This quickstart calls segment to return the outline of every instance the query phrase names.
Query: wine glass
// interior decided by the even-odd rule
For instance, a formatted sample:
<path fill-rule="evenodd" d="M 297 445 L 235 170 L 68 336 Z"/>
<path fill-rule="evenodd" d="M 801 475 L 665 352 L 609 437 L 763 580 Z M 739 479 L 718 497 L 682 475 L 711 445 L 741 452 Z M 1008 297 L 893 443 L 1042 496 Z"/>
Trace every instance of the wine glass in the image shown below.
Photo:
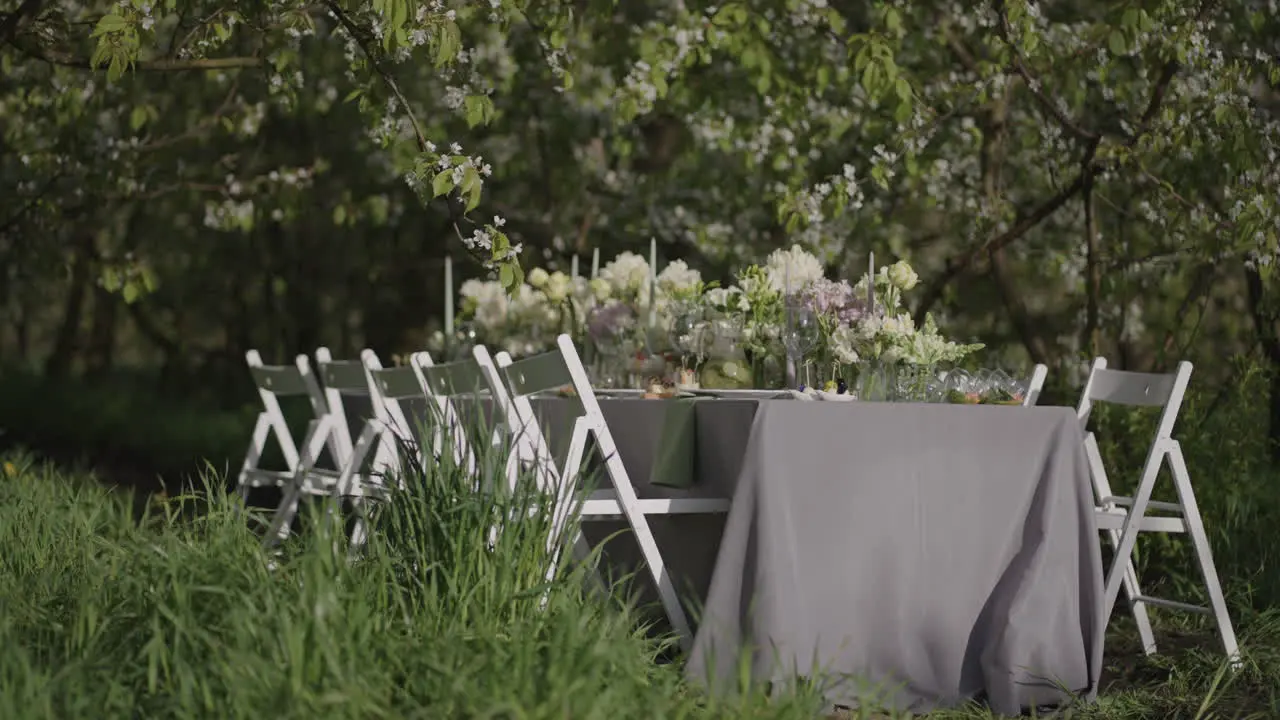
<path fill-rule="evenodd" d="M 689 369 L 700 364 L 707 350 L 707 341 L 708 331 L 703 310 L 694 304 L 678 307 L 672 317 L 669 330 L 669 341 L 672 348 L 681 354 L 681 364 L 683 369 Z"/>
<path fill-rule="evenodd" d="M 599 365 L 596 371 L 603 387 L 619 387 L 624 384 L 626 360 L 633 344 L 631 337 L 635 329 L 635 313 L 629 306 L 619 303 L 595 307 L 587 316 L 587 332 L 598 355 Z"/>
<path fill-rule="evenodd" d="M 965 404 L 976 402 L 974 383 L 972 377 L 967 371 L 960 369 L 953 369 L 947 373 L 944 385 L 943 402 Z"/>
<path fill-rule="evenodd" d="M 819 342 L 821 331 L 817 314 L 808 306 L 798 303 L 788 303 L 785 309 L 785 323 L 781 339 L 787 352 L 788 362 L 788 384 L 794 386 L 797 378 L 792 375 L 798 368 L 798 361 Z M 805 380 L 808 380 L 807 363 L 805 363 Z"/>

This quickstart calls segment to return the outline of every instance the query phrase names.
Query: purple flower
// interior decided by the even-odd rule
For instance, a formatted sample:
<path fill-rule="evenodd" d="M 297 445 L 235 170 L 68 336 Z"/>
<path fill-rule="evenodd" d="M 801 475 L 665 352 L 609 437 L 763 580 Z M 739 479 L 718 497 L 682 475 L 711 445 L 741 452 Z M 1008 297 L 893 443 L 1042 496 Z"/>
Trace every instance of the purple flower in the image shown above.
<path fill-rule="evenodd" d="M 845 281 L 834 281 L 823 278 L 811 283 L 797 295 L 798 300 L 806 307 L 816 314 L 822 316 L 833 317 L 842 323 L 851 325 L 864 317 L 867 311 L 865 298 L 855 297 L 853 288 Z"/>
<path fill-rule="evenodd" d="M 588 334 L 596 341 L 611 339 L 634 325 L 635 311 L 628 305 L 621 303 L 613 303 L 593 310 L 588 317 L 587 324 Z"/>

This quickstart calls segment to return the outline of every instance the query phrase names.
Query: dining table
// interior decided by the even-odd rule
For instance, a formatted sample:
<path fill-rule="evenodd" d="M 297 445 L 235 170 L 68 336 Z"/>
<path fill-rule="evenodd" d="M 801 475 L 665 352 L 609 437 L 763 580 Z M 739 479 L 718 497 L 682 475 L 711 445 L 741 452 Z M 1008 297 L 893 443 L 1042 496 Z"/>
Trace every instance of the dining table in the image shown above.
<path fill-rule="evenodd" d="M 603 396 L 598 401 L 628 477 L 599 477 L 598 483 L 630 481 L 640 497 L 718 497 L 732 500 L 728 514 L 647 516 L 658 546 L 697 629 L 685 669 L 688 678 L 716 693 L 738 693 L 744 666 L 753 682 L 778 687 L 798 680 L 818 684 L 830 706 L 868 706 L 919 713 L 980 700 L 997 713 L 1010 714 L 1095 697 L 1101 669 L 1104 627 L 1101 552 L 1080 424 L 1071 408 L 883 402 L 804 402 L 782 396 L 645 399 L 637 395 Z M 657 601 L 624 520 L 584 522 L 584 535 L 601 549 L 615 577 L 628 577 L 639 603 Z M 573 398 L 549 397 L 533 402 L 552 447 L 560 447 L 579 405 Z"/>

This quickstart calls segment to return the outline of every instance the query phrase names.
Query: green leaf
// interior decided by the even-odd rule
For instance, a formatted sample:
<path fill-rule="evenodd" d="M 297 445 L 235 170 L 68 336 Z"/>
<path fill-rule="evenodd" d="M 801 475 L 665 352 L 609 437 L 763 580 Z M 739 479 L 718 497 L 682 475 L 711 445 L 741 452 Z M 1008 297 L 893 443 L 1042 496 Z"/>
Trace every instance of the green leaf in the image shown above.
<path fill-rule="evenodd" d="M 464 177 L 462 187 L 462 192 L 466 194 L 467 198 L 466 211 L 474 210 L 479 204 L 482 196 L 483 184 L 476 169 L 470 166 L 464 173 Z"/>
<path fill-rule="evenodd" d="M 504 264 L 500 267 L 499 274 L 499 280 L 502 287 L 509 288 L 515 286 L 514 278 L 515 276 L 513 268 L 510 264 Z"/>
<path fill-rule="evenodd" d="M 146 123 L 148 119 L 148 113 L 145 106 L 135 106 L 131 112 L 130 117 L 130 125 L 132 130 L 136 131 L 142 128 Z"/>
<path fill-rule="evenodd" d="M 432 185 L 433 196 L 437 197 L 448 194 L 454 187 L 451 170 L 443 170 L 433 178 Z"/>
<path fill-rule="evenodd" d="M 122 16 L 113 13 L 104 16 L 100 19 L 90 37 L 98 37 L 109 33 L 120 32 L 129 27 L 128 21 Z"/>
<path fill-rule="evenodd" d="M 125 283 L 122 289 L 122 295 L 126 304 L 132 304 L 140 297 L 140 290 L 134 282 L 130 281 Z"/>
<path fill-rule="evenodd" d="M 492 119 L 493 107 L 491 100 L 484 95 L 472 95 L 465 98 L 464 103 L 465 117 L 469 127 L 473 128 L 479 125 L 486 124 Z"/>
<path fill-rule="evenodd" d="M 1117 29 L 1113 29 L 1110 34 L 1108 40 L 1108 46 L 1110 51 L 1113 55 L 1122 56 L 1126 54 L 1128 45 L 1126 38 L 1123 32 Z"/>
<path fill-rule="evenodd" d="M 347 211 L 344 205 L 338 204 L 333 211 L 333 221 L 335 225 L 342 226 L 347 218 Z"/>

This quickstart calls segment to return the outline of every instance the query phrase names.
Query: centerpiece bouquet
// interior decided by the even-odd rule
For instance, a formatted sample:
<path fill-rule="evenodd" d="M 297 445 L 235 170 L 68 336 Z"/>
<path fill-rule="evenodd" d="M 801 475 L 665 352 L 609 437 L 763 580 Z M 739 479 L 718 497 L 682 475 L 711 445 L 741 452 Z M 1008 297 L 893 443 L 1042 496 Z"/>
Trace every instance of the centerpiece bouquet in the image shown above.
<path fill-rule="evenodd" d="M 832 388 L 856 377 L 860 398 L 920 397 L 938 365 L 957 362 L 983 345 L 959 344 L 943 337 L 930 314 L 917 326 L 902 300 L 918 283 L 918 275 L 905 260 L 870 271 L 856 282 L 828 279 L 818 258 L 797 245 L 772 252 L 764 263 L 742 267 L 726 287 L 704 282 L 698 271 L 677 259 L 655 274 L 654 262 L 632 252 L 623 252 L 588 279 L 533 267 L 524 283 L 508 295 L 497 281 L 469 280 L 462 285 L 459 320 L 477 340 L 520 357 L 550 350 L 558 333 L 568 333 L 589 347 L 598 371 L 633 385 L 647 377 L 674 374 L 676 385 L 726 389 L 782 387 L 781 372 L 786 358 L 816 371 L 816 383 Z M 800 344 L 795 326 L 797 316 L 805 319 L 806 336 Z"/>

